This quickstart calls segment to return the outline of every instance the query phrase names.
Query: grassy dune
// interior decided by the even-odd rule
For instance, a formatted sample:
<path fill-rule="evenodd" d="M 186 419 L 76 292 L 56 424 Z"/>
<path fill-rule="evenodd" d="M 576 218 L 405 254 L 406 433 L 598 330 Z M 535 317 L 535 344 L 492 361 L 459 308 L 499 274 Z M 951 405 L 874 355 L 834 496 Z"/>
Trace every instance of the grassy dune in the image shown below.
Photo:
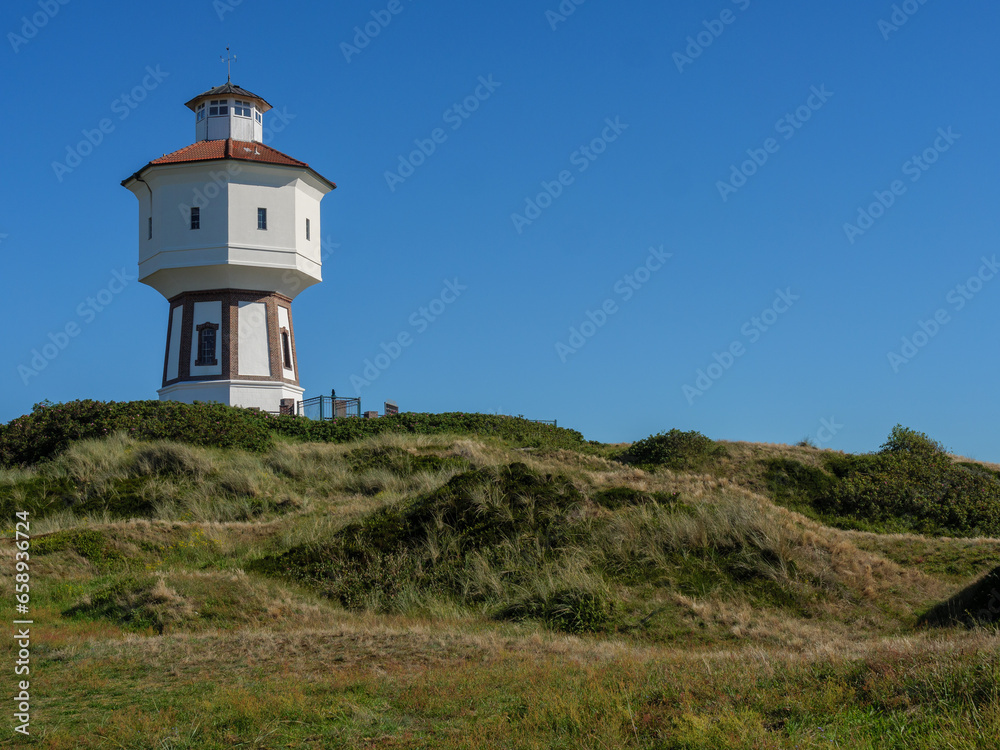
<path fill-rule="evenodd" d="M 1000 563 L 1000 540 L 987 536 L 897 530 L 945 523 L 933 507 L 922 515 L 902 502 L 898 516 L 860 524 L 849 490 L 873 474 L 868 463 L 845 467 L 843 455 L 804 446 L 679 442 L 663 455 L 586 443 L 564 448 L 505 436 L 439 432 L 432 434 L 389 432 L 344 442 L 305 442 L 287 435 L 254 452 L 131 437 L 122 432 L 73 442 L 46 460 L 0 470 L 0 495 L 7 525 L 0 566 L 14 570 L 13 509 L 31 508 L 32 738 L 15 738 L 11 719 L 0 744 L 60 748 L 397 747 L 432 748 L 995 748 L 1000 734 L 1000 635 L 994 618 L 965 616 L 989 611 L 991 575 Z M 13 576 L 4 575 L 0 615 L 13 620 Z M 984 522 L 953 514 L 957 532 Z M 0 644 L 6 665 L 16 660 L 10 638 Z M 992 474 L 971 476 L 991 493 Z"/>

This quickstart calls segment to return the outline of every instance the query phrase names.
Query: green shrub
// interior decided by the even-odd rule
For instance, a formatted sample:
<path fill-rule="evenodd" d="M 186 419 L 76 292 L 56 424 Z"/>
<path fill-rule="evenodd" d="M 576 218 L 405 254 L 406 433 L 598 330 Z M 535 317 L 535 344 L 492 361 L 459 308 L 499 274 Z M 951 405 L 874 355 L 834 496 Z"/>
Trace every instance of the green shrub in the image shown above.
<path fill-rule="evenodd" d="M 167 440 L 202 446 L 239 449 L 257 452 L 266 450 L 272 441 L 268 415 L 215 403 L 184 404 L 176 402 L 147 401 L 131 402 L 101 402 L 88 400 L 57 404 L 37 404 L 31 413 L 0 427 L 0 464 L 7 467 L 31 465 L 57 455 L 77 440 L 103 437 L 119 431 L 139 440 Z"/>
<path fill-rule="evenodd" d="M 959 536 L 1000 535 L 1000 477 L 989 471 L 973 470 L 952 462 L 940 445 L 923 434 L 897 425 L 877 454 L 830 457 L 828 467 L 839 480 L 829 490 L 816 498 L 815 507 L 822 513 L 875 530 L 898 531 Z"/>
<path fill-rule="evenodd" d="M 406 412 L 401 414 L 373 419 L 343 418 L 326 421 L 314 421 L 301 417 L 282 416 L 269 418 L 268 424 L 276 434 L 310 442 L 344 443 L 388 433 L 405 434 L 470 434 L 496 437 L 517 446 L 544 448 L 579 448 L 585 445 L 582 434 L 577 431 L 534 422 L 517 417 L 468 413 L 453 413 L 433 414 Z"/>
<path fill-rule="evenodd" d="M 836 478 L 821 469 L 794 459 L 768 459 L 763 462 L 765 469 L 764 477 L 768 492 L 775 501 L 792 507 L 813 505 L 831 492 L 836 483 Z"/>
<path fill-rule="evenodd" d="M 57 455 L 77 440 L 102 437 L 120 431 L 136 439 L 148 441 L 166 440 L 198 446 L 238 449 L 259 453 L 268 449 L 274 435 L 312 442 L 349 442 L 386 433 L 413 434 L 470 434 L 496 437 L 519 447 L 580 449 L 586 445 L 580 432 L 508 416 L 459 413 L 435 414 L 406 413 L 375 419 L 343 418 L 331 421 L 313 421 L 303 417 L 279 416 L 213 403 L 184 404 L 176 402 L 147 401 L 118 403 L 87 400 L 59 404 L 37 403 L 32 412 L 0 427 L 0 467 L 28 466 Z"/>
<path fill-rule="evenodd" d="M 540 620 L 552 629 L 573 634 L 594 633 L 608 629 L 617 607 L 609 598 L 590 591 L 573 588 L 564 588 L 545 595 L 536 595 L 513 602 L 501 608 L 495 615 L 495 619 L 518 621 L 529 619 Z"/>
<path fill-rule="evenodd" d="M 669 431 L 650 436 L 633 444 L 624 452 L 622 459 L 627 463 L 643 465 L 663 466 L 675 470 L 696 470 L 702 468 L 714 457 L 725 455 L 725 448 L 697 431 L 682 432 L 676 428 Z"/>
<path fill-rule="evenodd" d="M 880 448 L 879 452 L 883 454 L 902 453 L 927 457 L 946 454 L 946 449 L 939 443 L 931 439 L 925 434 L 897 424 L 892 430 L 886 441 Z"/>

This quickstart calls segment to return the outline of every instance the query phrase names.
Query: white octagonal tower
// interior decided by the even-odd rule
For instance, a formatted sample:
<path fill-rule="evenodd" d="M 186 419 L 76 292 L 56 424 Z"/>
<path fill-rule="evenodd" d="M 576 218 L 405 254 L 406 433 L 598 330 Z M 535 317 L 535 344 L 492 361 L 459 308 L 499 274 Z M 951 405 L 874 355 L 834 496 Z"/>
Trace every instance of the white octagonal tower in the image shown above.
<path fill-rule="evenodd" d="M 303 289 L 321 281 L 320 202 L 336 185 L 302 163 L 262 143 L 263 119 L 270 106 L 264 99 L 228 82 L 197 96 L 185 104 L 195 113 L 196 143 L 152 161 L 121 183 L 139 198 L 139 280 L 160 292 L 170 302 L 161 400 L 212 401 L 275 412 L 301 398 L 291 304 Z"/>

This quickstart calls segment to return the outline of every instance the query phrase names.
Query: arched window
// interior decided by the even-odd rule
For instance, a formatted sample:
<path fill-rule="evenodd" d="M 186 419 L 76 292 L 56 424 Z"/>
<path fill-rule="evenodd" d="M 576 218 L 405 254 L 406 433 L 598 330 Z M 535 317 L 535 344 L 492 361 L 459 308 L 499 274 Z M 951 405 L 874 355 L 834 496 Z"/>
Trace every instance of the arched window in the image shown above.
<path fill-rule="evenodd" d="M 217 333 L 220 325 L 211 323 L 204 323 L 196 327 L 198 338 L 198 357 L 195 363 L 197 367 L 208 366 L 215 366 L 219 364 L 216 356 L 217 346 Z"/>
<path fill-rule="evenodd" d="M 291 353 L 290 334 L 287 328 L 281 328 L 281 338 L 283 362 L 284 369 L 292 370 L 293 366 Z"/>

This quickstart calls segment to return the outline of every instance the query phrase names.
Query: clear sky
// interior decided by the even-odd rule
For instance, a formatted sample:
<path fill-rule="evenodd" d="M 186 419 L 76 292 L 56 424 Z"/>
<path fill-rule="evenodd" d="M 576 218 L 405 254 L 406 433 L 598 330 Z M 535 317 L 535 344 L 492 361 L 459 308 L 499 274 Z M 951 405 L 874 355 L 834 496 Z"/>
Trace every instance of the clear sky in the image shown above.
<path fill-rule="evenodd" d="M 826 447 L 854 451 L 875 450 L 896 422 L 926 432 L 960 454 L 1000 461 L 995 394 L 1000 319 L 998 95 L 998 4 L 927 2 L 764 3 L 759 0 L 700 0 L 696 2 L 344 0 L 338 3 L 187 0 L 159 3 L 8 0 L 0 16 L 0 86 L 7 113 L 0 185 L 0 274 L 7 303 L 0 374 L 0 421 L 10 421 L 39 401 L 155 399 L 162 372 L 168 303 L 137 281 L 138 203 L 119 182 L 153 159 L 194 141 L 194 116 L 182 103 L 225 80 L 224 48 L 234 48 L 233 81 L 271 102 L 266 143 L 305 162 L 340 186 L 323 200 L 324 282 L 299 295 L 294 307 L 300 374 L 308 395 L 360 393 L 366 410 L 394 398 L 403 410 L 497 412 L 558 421 L 600 441 L 631 441 L 674 426 L 720 439 L 793 443 L 806 437 Z M 397 352 L 391 343 L 404 332 L 413 343 Z"/>

